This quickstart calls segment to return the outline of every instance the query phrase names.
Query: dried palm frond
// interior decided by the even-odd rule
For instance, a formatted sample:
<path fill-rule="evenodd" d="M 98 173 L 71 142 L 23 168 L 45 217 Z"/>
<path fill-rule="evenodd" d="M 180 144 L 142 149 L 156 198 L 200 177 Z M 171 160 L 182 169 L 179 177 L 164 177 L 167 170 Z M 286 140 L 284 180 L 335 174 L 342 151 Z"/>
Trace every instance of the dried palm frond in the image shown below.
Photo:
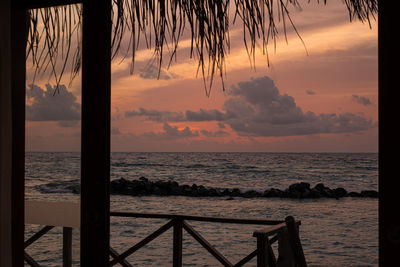
<path fill-rule="evenodd" d="M 135 52 L 139 46 L 139 41 L 143 38 L 147 47 L 153 49 L 160 71 L 167 51 L 169 55 L 168 67 L 176 56 L 179 41 L 185 32 L 189 32 L 191 42 L 190 51 L 190 57 L 194 57 L 198 62 L 198 70 L 202 75 L 205 82 L 205 77 L 210 77 L 207 96 L 211 87 L 214 75 L 218 72 L 223 86 L 224 64 L 224 59 L 230 48 L 229 30 L 230 22 L 230 0 L 112 0 L 113 6 L 112 58 L 121 52 L 123 36 L 129 36 L 129 48 L 124 53 L 124 58 L 131 52 L 131 73 L 135 62 Z M 79 71 L 81 64 L 80 58 L 81 48 L 81 5 L 76 5 L 29 10 L 29 31 L 27 53 L 35 69 L 35 75 L 48 71 L 59 85 L 68 64 L 71 69 L 71 82 Z M 282 22 L 285 36 L 288 23 L 300 37 L 288 11 L 289 6 L 299 6 L 299 2 L 295 0 L 233 0 L 234 7 L 233 22 L 239 19 L 243 26 L 243 40 L 250 60 L 254 62 L 256 42 L 261 40 L 263 53 L 268 56 L 267 46 L 271 41 L 275 43 L 278 32 L 277 24 Z M 356 19 L 370 23 L 370 19 L 375 19 L 378 7 L 377 0 L 343 0 L 348 9 L 350 20 Z M 78 45 L 71 51 L 72 39 Z M 60 59 L 62 64 L 56 64 Z"/>

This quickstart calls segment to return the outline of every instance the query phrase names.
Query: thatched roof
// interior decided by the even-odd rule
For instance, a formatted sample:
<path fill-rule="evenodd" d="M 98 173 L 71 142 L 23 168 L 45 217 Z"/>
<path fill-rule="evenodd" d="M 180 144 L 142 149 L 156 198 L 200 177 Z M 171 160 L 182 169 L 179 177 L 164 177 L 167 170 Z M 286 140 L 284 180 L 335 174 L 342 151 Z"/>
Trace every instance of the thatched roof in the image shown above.
<path fill-rule="evenodd" d="M 165 61 L 164 56 L 168 49 L 169 57 L 166 62 L 170 64 L 176 53 L 179 41 L 185 30 L 190 32 L 191 42 L 190 56 L 198 59 L 198 70 L 204 76 L 210 76 L 212 85 L 212 79 L 216 73 L 223 79 L 225 57 L 230 47 L 229 33 L 230 21 L 233 17 L 233 22 L 241 20 L 243 27 L 243 41 L 251 60 L 254 55 L 257 41 L 261 41 L 263 52 L 268 55 L 267 46 L 270 42 L 275 42 L 278 33 L 277 26 L 281 22 L 286 33 L 286 27 L 292 27 L 301 39 L 287 9 L 291 6 L 300 6 L 298 0 L 234 0 L 234 14 L 230 14 L 230 0 L 113 0 L 113 16 L 112 53 L 113 57 L 122 52 L 130 55 L 132 63 L 132 72 L 139 40 L 146 42 L 147 47 L 154 50 L 159 66 Z M 71 69 L 71 80 L 75 77 L 80 69 L 80 54 L 81 6 L 76 4 L 67 6 L 30 10 L 28 14 L 30 18 L 27 53 L 37 73 L 48 71 L 55 79 L 58 84 L 67 67 Z M 368 22 L 376 16 L 378 5 L 377 0 L 342 0 L 347 7 L 350 19 L 355 19 Z M 121 43 L 124 36 L 130 36 L 129 51 L 121 51 Z M 71 43 L 75 37 L 78 46 L 72 50 Z"/>

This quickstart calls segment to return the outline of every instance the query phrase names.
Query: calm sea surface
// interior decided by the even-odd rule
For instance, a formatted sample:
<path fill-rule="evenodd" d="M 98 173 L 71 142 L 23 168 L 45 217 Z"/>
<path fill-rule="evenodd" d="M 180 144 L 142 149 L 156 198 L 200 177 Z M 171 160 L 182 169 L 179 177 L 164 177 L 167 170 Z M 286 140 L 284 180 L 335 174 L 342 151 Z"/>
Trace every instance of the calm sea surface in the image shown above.
<path fill-rule="evenodd" d="M 111 179 L 136 179 L 143 176 L 153 181 L 162 180 L 172 180 L 182 184 L 194 184 L 222 188 L 233 188 L 263 190 L 271 187 L 285 189 L 292 183 L 303 181 L 310 183 L 312 187 L 321 182 L 331 188 L 342 187 L 349 191 L 378 190 L 378 155 L 374 153 L 204 153 L 111 153 Z M 264 218 L 281 220 L 290 214 L 301 221 L 300 234 L 308 266 L 378 266 L 378 200 L 366 198 L 318 199 L 299 200 L 272 198 L 236 198 L 229 200 L 225 197 L 219 198 L 195 198 L 179 196 L 158 197 L 154 196 L 138 197 L 111 195 L 111 210 L 157 213 L 175 213 L 195 215 L 242 218 Z M 80 153 L 26 153 L 26 199 L 33 200 L 64 201 L 79 201 L 79 195 L 72 193 L 69 187 L 79 183 L 80 171 Z M 260 226 L 191 222 L 189 223 L 232 262 L 237 262 L 256 248 L 255 238 L 251 235 Z M 167 221 L 157 220 L 126 218 L 111 218 L 111 246 L 120 253 L 129 248 Z M 172 229 L 161 236 L 127 259 L 135 266 L 172 266 Z M 55 228 L 28 248 L 27 252 L 45 266 L 61 266 L 62 230 Z M 221 266 L 212 256 L 187 234 L 183 235 L 183 266 Z M 74 266 L 79 266 L 79 229 L 73 229 L 73 254 Z M 26 225 L 26 239 L 42 227 L 35 225 Z M 253 260 L 246 266 L 255 266 L 257 262 Z"/>

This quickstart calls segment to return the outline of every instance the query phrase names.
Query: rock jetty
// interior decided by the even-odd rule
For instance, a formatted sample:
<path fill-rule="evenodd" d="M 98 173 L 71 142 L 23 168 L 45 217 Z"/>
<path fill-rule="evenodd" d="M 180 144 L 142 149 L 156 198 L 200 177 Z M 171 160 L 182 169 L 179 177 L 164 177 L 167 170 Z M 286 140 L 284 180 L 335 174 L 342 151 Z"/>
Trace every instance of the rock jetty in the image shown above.
<path fill-rule="evenodd" d="M 226 188 L 212 188 L 197 184 L 189 185 L 180 185 L 175 181 L 151 181 L 145 177 L 141 177 L 137 180 L 129 180 L 122 178 L 111 181 L 110 193 L 120 195 L 143 196 L 155 195 L 160 196 L 172 196 L 207 197 L 241 197 L 245 198 L 266 197 L 292 198 L 299 199 L 324 198 L 334 198 L 338 199 L 344 197 L 361 197 L 378 198 L 378 192 L 373 190 L 367 190 L 359 192 L 349 192 L 342 187 L 332 189 L 320 183 L 311 188 L 309 183 L 303 182 L 293 184 L 284 190 L 273 188 L 265 190 L 264 192 L 252 190 L 245 191 L 237 188 L 230 189 Z"/>

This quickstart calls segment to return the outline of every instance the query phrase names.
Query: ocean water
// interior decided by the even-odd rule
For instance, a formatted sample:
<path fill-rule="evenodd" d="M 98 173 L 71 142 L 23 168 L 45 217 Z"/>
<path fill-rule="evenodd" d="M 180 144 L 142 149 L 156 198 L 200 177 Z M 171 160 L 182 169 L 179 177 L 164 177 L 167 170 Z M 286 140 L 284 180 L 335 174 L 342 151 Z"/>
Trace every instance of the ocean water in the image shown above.
<path fill-rule="evenodd" d="M 302 181 L 310 183 L 313 188 L 319 182 L 331 188 L 342 187 L 349 191 L 378 190 L 378 155 L 374 153 L 111 153 L 111 179 L 136 179 L 143 176 L 153 181 L 162 180 L 176 181 L 180 184 L 194 184 L 222 188 L 238 188 L 242 190 L 264 190 L 272 187 L 284 190 L 291 184 Z M 378 200 L 367 198 L 317 199 L 245 198 L 196 198 L 180 196 L 151 196 L 139 197 L 111 195 L 111 210 L 156 213 L 173 213 L 195 215 L 240 218 L 252 218 L 282 220 L 289 214 L 302 221 L 300 236 L 307 262 L 311 266 L 378 266 Z M 26 199 L 32 200 L 63 201 L 79 201 L 79 195 L 72 193 L 70 187 L 79 183 L 80 169 L 80 153 L 26 153 Z M 189 222 L 192 226 L 234 264 L 256 248 L 256 241 L 252 234 L 263 226 Z M 111 217 L 111 246 L 120 253 L 129 248 L 166 222 L 165 220 L 122 218 Z M 135 266 L 172 266 L 172 230 L 169 230 L 128 258 L 129 262 Z M 61 266 L 62 229 L 56 228 L 27 248 L 27 252 L 44 266 Z M 184 232 L 183 239 L 183 266 L 221 266 L 218 262 L 188 234 Z M 74 266 L 79 266 L 79 229 L 73 228 L 73 254 Z M 42 226 L 26 225 L 26 239 Z M 257 261 L 253 260 L 246 266 L 255 266 Z"/>

